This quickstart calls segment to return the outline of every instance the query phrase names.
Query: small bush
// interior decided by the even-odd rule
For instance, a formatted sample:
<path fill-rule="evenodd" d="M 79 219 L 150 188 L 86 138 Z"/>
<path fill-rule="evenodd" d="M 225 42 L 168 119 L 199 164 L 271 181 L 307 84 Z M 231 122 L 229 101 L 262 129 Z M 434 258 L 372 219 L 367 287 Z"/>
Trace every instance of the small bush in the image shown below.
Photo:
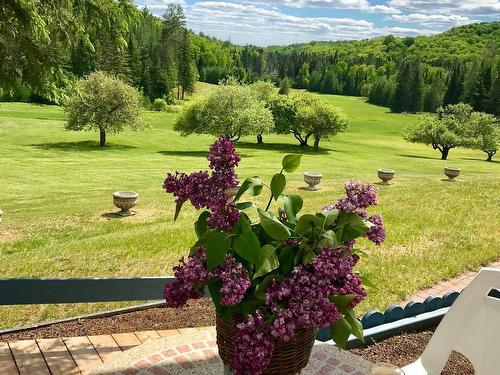
<path fill-rule="evenodd" d="M 166 111 L 169 113 L 177 113 L 181 111 L 182 107 L 181 105 L 168 105 Z"/>
<path fill-rule="evenodd" d="M 151 107 L 153 111 L 167 111 L 168 107 L 167 103 L 164 99 L 158 98 L 156 98 L 152 104 Z"/>

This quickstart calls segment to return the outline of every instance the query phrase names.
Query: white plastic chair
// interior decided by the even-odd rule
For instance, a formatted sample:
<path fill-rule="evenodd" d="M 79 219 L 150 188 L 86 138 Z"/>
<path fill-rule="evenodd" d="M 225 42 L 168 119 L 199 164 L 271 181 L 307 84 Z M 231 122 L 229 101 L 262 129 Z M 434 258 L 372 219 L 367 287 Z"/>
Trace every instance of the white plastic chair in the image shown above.
<path fill-rule="evenodd" d="M 405 375 L 440 375 L 450 355 L 453 350 L 462 354 L 469 360 L 474 368 L 476 375 L 495 375 L 500 374 L 500 299 L 495 298 L 488 295 L 492 289 L 500 289 L 500 270 L 489 268 L 483 268 L 466 288 L 462 292 L 451 307 L 440 323 L 420 358 L 413 363 L 403 368 Z"/>

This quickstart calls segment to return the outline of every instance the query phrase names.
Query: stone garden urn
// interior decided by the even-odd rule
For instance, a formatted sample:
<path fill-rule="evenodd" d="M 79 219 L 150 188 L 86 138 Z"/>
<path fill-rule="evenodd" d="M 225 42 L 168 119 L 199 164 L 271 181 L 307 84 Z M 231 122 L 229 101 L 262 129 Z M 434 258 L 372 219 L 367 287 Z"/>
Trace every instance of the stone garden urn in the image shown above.
<path fill-rule="evenodd" d="M 393 169 L 388 169 L 380 168 L 382 169 L 378 169 L 378 177 L 382 182 L 383 185 L 387 185 L 391 184 L 388 182 L 393 179 L 395 172 Z"/>
<path fill-rule="evenodd" d="M 322 174 L 318 172 L 304 172 L 304 180 L 308 185 L 307 190 L 314 191 L 318 190 L 320 189 L 316 186 L 320 183 L 322 176 Z"/>
<path fill-rule="evenodd" d="M 460 168 L 456 167 L 445 167 L 444 170 L 444 174 L 448 177 L 448 181 L 450 182 L 454 182 L 456 181 L 455 178 L 459 176 L 461 171 Z"/>
<path fill-rule="evenodd" d="M 114 205 L 121 209 L 116 214 L 124 217 L 127 216 L 135 215 L 135 212 L 129 210 L 136 205 L 138 196 L 138 192 L 124 191 L 118 191 L 113 193 L 113 201 Z"/>

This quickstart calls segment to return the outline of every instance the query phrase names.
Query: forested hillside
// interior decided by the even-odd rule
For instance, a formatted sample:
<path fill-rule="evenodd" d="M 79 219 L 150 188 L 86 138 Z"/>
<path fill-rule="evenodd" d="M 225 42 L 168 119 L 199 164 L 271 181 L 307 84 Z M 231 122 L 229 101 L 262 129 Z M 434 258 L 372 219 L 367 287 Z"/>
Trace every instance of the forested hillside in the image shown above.
<path fill-rule="evenodd" d="M 97 2 L 55 0 L 51 2 L 8 2 L 0 10 L 0 59 L 2 69 L 0 76 L 0 98 L 4 100 L 50 102 L 60 102 L 68 88 L 79 78 L 95 70 L 107 71 L 138 87 L 149 102 L 161 97 L 171 101 L 193 91 L 195 79 L 216 84 L 221 79 L 231 75 L 249 83 L 263 78 L 278 83 L 286 77 L 296 87 L 324 93 L 367 96 L 371 103 L 388 106 L 397 112 L 433 111 L 442 104 L 470 102 L 476 110 L 485 111 L 499 115 L 500 105 L 500 22 L 475 24 L 458 27 L 437 35 L 401 38 L 390 36 L 369 40 L 333 42 L 314 42 L 296 45 L 261 48 L 254 46 L 238 46 L 188 31 L 181 5 L 169 4 L 162 18 L 154 17 L 148 9 L 139 10 L 131 0 L 104 0 Z"/>
<path fill-rule="evenodd" d="M 433 111 L 442 104 L 456 103 L 460 101 L 471 103 L 475 109 L 499 114 L 500 102 L 500 22 L 461 26 L 437 35 L 401 38 L 390 36 L 370 40 L 341 42 L 316 42 L 282 47 L 278 46 L 265 48 L 243 47 L 240 53 L 240 60 L 252 80 L 255 75 L 279 80 L 288 77 L 292 78 L 296 87 L 324 93 L 367 96 L 371 103 L 390 106 L 395 111 Z"/>

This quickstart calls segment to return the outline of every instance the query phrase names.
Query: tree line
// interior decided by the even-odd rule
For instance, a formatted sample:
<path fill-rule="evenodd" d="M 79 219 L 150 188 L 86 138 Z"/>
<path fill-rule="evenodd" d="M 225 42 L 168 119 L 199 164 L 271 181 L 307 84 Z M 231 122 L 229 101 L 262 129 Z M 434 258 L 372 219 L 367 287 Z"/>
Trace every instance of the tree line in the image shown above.
<path fill-rule="evenodd" d="M 0 62 L 3 68 L 0 74 L 1 99 L 6 100 L 24 100 L 60 102 L 65 92 L 80 78 L 95 70 L 111 73 L 138 88 L 149 103 L 160 97 L 169 102 L 193 91 L 196 79 L 215 84 L 231 75 L 246 83 L 267 80 L 277 84 L 321 93 L 366 96 L 371 103 L 390 107 L 395 112 L 433 112 L 441 106 L 462 102 L 471 104 L 474 110 L 500 115 L 500 22 L 481 23 L 457 27 L 438 35 L 400 38 L 393 36 L 357 41 L 315 42 L 286 46 L 272 46 L 264 48 L 253 46 L 238 46 L 187 30 L 183 8 L 178 4 L 169 4 L 161 18 L 155 16 L 146 8 L 139 10 L 131 0 L 104 0 L 97 2 L 75 0 L 6 2 L 0 11 Z"/>

